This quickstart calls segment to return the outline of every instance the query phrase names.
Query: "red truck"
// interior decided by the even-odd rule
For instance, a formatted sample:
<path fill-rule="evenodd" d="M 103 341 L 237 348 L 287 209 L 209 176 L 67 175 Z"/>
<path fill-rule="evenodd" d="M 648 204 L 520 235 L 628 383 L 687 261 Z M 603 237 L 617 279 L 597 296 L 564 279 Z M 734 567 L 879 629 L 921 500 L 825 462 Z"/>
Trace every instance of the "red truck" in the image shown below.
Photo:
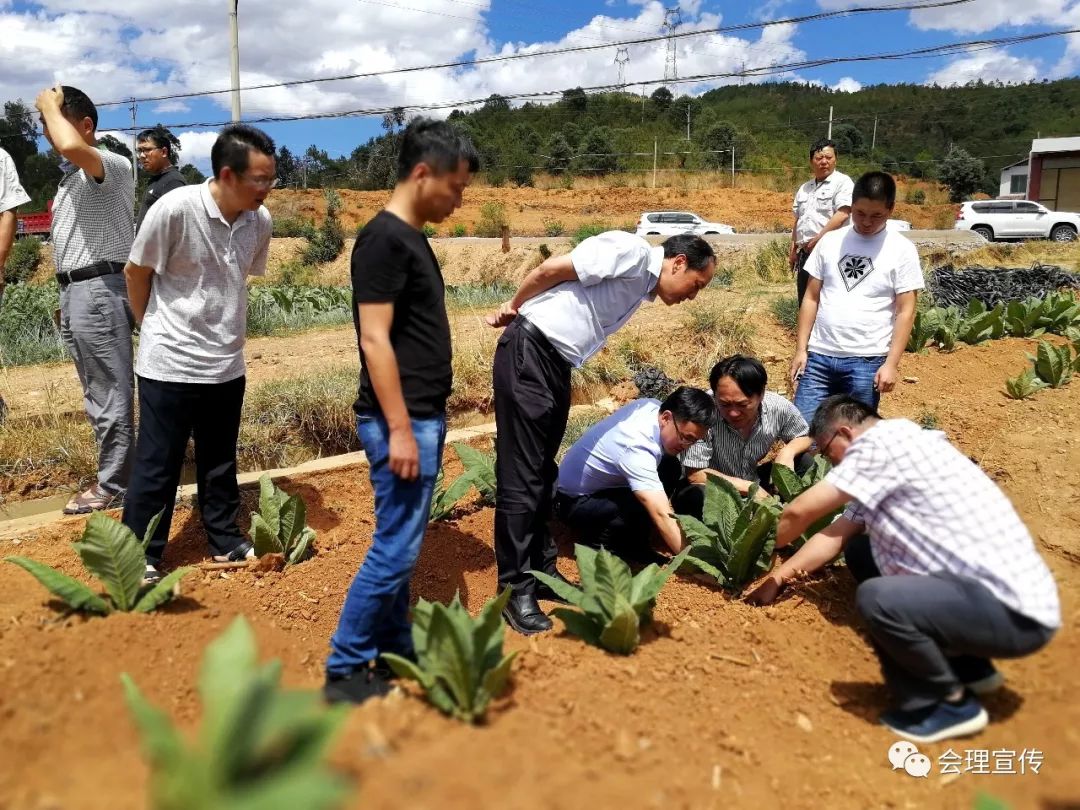
<path fill-rule="evenodd" d="M 52 219 L 52 200 L 48 200 L 47 212 L 20 213 L 16 214 L 17 222 L 16 238 L 27 236 L 38 236 L 46 239 L 50 236 Z"/>

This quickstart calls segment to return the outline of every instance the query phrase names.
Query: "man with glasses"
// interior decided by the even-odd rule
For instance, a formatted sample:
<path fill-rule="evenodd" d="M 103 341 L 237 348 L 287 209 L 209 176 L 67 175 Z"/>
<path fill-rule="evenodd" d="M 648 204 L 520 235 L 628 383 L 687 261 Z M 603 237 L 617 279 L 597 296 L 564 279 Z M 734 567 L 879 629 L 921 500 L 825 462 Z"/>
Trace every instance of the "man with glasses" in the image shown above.
<path fill-rule="evenodd" d="M 758 358 L 734 355 L 719 361 L 710 372 L 710 387 L 713 392 L 719 414 L 704 440 L 695 444 L 682 455 L 682 462 L 690 487 L 681 488 L 674 502 L 677 512 L 700 517 L 703 505 L 703 488 L 707 474 L 714 473 L 728 480 L 744 496 L 754 483 L 771 492 L 772 465 L 780 464 L 802 474 L 812 462 L 806 454 L 811 445 L 807 423 L 793 404 L 778 394 L 766 390 L 767 372 Z M 783 443 L 771 462 L 760 462 L 778 443 Z"/>
<path fill-rule="evenodd" d="M 712 397 L 702 390 L 681 386 L 661 402 L 652 398 L 632 401 L 591 428 L 570 448 L 559 467 L 555 514 L 575 531 L 586 545 L 603 546 L 616 553 L 649 560 L 653 555 L 650 541 L 653 530 L 672 554 L 680 552 L 685 542 L 669 501 L 682 472 L 677 455 L 702 439 L 716 419 L 716 407 Z"/>
<path fill-rule="evenodd" d="M 787 505 L 777 527 L 776 548 L 787 546 L 819 518 L 847 505 L 847 510 L 766 577 L 748 596 L 751 603 L 771 604 L 787 582 L 826 566 L 843 551 L 848 569 L 856 579 L 855 605 L 866 626 L 896 707 L 880 716 L 881 723 L 898 735 L 925 744 L 976 733 L 986 727 L 989 717 L 976 696 L 998 689 L 1004 681 L 990 659 L 1025 657 L 1046 646 L 1062 622 L 1056 584 L 1020 517 L 996 484 L 938 431 L 924 430 L 906 419 L 884 419 L 868 404 L 846 395 L 834 395 L 820 405 L 810 428 L 822 454 L 835 465 L 827 477 Z"/>
<path fill-rule="evenodd" d="M 134 243 L 125 271 L 132 309 L 141 329 L 136 371 L 139 379 L 140 422 L 132 481 L 125 503 L 123 520 L 140 538 L 156 513 L 165 512 L 147 547 L 147 580 L 156 580 L 169 533 L 175 496 L 189 437 L 194 438 L 199 510 L 216 562 L 239 561 L 254 554 L 236 522 L 240 501 L 236 477 L 236 449 L 245 384 L 244 344 L 246 335 L 247 277 L 265 273 L 272 228 L 271 216 L 263 204 L 275 183 L 275 143 L 263 132 L 247 125 L 233 125 L 222 131 L 211 149 L 213 177 L 204 183 L 175 190 L 152 207 Z"/>
<path fill-rule="evenodd" d="M 565 431 L 571 396 L 571 372 L 603 347 L 608 337 L 624 325 L 644 302 L 658 299 L 668 306 L 692 299 L 712 281 L 716 260 L 711 246 L 699 236 L 678 234 L 653 247 L 643 238 L 615 230 L 583 240 L 570 254 L 550 257 L 527 275 L 511 300 L 486 320 L 493 328 L 508 327 L 499 338 L 494 360 L 493 385 L 497 432 L 497 485 L 494 538 L 499 590 L 509 587 L 514 591 L 503 613 L 513 630 L 526 635 L 551 629 L 552 623 L 539 607 L 538 598 L 551 599 L 556 595 L 530 575 L 534 569 L 558 578 L 556 548 L 547 525 L 557 473 L 555 459 Z"/>
<path fill-rule="evenodd" d="M 129 478 L 135 438 L 132 332 L 132 314 L 122 273 L 134 236 L 134 183 L 129 160 L 97 146 L 98 110 L 87 95 L 73 86 L 57 86 L 43 90 L 36 99 L 45 137 L 62 158 L 62 175 L 53 204 L 51 234 L 59 289 L 61 336 L 74 361 L 84 395 L 85 410 L 94 430 L 98 452 L 97 479 L 93 486 L 71 498 L 63 511 L 68 514 L 82 514 L 110 507 L 123 497 Z"/>
<path fill-rule="evenodd" d="M 136 230 L 140 229 L 150 207 L 168 192 L 186 186 L 186 181 L 175 165 L 175 151 L 181 147 L 178 140 L 167 128 L 159 126 L 139 132 L 136 140 L 137 144 L 136 153 L 142 169 L 150 175 L 136 222 Z"/>

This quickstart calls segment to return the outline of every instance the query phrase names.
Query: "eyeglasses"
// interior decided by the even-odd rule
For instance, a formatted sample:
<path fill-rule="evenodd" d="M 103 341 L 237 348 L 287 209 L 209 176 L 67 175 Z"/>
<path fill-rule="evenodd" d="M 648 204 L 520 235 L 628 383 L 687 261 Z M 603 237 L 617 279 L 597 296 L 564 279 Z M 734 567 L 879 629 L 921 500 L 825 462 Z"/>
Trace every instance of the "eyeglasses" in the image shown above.
<path fill-rule="evenodd" d="M 672 423 L 676 432 L 680 444 L 687 446 L 691 445 L 697 442 L 698 438 L 692 435 L 685 434 L 674 421 Z"/>
<path fill-rule="evenodd" d="M 838 435 L 840 430 L 836 430 L 832 435 L 828 441 L 823 445 L 818 448 L 819 453 L 823 455 L 825 454 L 828 448 Z"/>
<path fill-rule="evenodd" d="M 137 154 L 142 155 L 148 154 L 159 149 L 164 149 L 164 147 L 139 147 L 135 150 Z"/>
<path fill-rule="evenodd" d="M 267 190 L 272 189 L 278 186 L 280 182 L 280 178 L 276 177 L 270 178 L 250 178 L 245 176 L 241 176 L 242 180 L 253 188 Z"/>

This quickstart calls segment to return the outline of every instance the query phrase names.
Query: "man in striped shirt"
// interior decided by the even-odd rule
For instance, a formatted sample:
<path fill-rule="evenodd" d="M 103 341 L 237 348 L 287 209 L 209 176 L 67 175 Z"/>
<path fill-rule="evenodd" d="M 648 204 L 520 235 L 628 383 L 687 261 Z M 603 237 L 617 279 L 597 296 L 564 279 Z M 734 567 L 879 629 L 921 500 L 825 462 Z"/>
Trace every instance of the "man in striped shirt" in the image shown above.
<path fill-rule="evenodd" d="M 781 464 L 800 472 L 807 466 L 804 455 L 811 445 L 807 423 L 792 403 L 775 393 L 766 391 L 767 373 L 759 359 L 736 354 L 720 360 L 710 372 L 710 384 L 718 409 L 716 420 L 705 438 L 684 453 L 681 459 L 689 485 L 704 485 L 709 471 L 718 474 L 734 485 L 745 496 L 754 483 L 770 489 L 772 464 Z M 686 514 L 700 514 L 703 492 L 699 486 L 680 489 L 675 500 L 677 510 Z M 760 463 L 779 441 L 783 443 L 772 462 Z"/>

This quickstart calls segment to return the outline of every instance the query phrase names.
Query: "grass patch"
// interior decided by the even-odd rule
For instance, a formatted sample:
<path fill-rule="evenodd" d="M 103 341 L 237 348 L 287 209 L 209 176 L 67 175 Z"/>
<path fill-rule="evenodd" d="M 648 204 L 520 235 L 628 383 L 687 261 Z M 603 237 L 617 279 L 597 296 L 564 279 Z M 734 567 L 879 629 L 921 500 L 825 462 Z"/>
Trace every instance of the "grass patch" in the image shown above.
<path fill-rule="evenodd" d="M 504 226 L 509 224 L 504 205 L 492 202 L 481 205 L 480 216 L 473 231 L 477 237 L 490 238 L 500 237 Z"/>
<path fill-rule="evenodd" d="M 50 390 L 50 407 L 45 414 L 31 418 L 10 418 L 0 424 L 0 477 L 14 483 L 16 477 L 31 476 L 34 484 L 76 484 L 81 487 L 95 479 L 97 470 L 97 452 L 92 427 L 82 414 L 62 413 L 53 402 Z M 6 485 L 0 492 L 7 491 Z"/>
<path fill-rule="evenodd" d="M 781 296 L 772 300 L 770 306 L 771 310 L 780 325 L 792 332 L 796 331 L 799 307 L 798 301 L 796 296 Z"/>
<path fill-rule="evenodd" d="M 469 309 L 485 307 L 495 307 L 510 299 L 514 294 L 517 288 L 512 284 L 501 281 L 497 281 L 487 284 L 480 284 L 472 283 L 446 286 L 446 305 L 448 310 Z"/>
<path fill-rule="evenodd" d="M 37 270 L 41 260 L 42 246 L 41 240 L 36 237 L 25 237 L 16 240 L 12 246 L 2 270 L 4 282 L 10 284 L 28 281 Z"/>
<path fill-rule="evenodd" d="M 606 223 L 598 223 L 589 223 L 582 225 L 575 230 L 571 237 L 571 243 L 575 246 L 586 239 L 608 231 L 613 229 Z"/>
<path fill-rule="evenodd" d="M 352 322 L 351 288 L 345 287 L 285 285 L 264 285 L 253 285 L 249 290 L 247 321 L 247 336 L 273 335 Z"/>
<path fill-rule="evenodd" d="M 791 280 L 792 275 L 788 260 L 791 240 L 773 239 L 750 253 L 742 254 L 732 274 L 748 280 L 752 279 L 767 283 L 782 283 Z"/>
<path fill-rule="evenodd" d="M 65 360 L 68 355 L 53 317 L 53 313 L 59 306 L 59 290 L 54 280 L 45 285 L 14 284 L 7 287 L 3 296 L 3 304 L 0 308 L 0 366 L 14 366 Z"/>
<path fill-rule="evenodd" d="M 679 373 L 674 376 L 693 381 L 706 379 L 710 370 L 718 359 L 737 353 L 752 354 L 754 329 L 743 310 L 735 311 L 722 308 L 707 301 L 700 301 L 687 308 L 681 328 L 689 355 L 680 365 Z"/>

